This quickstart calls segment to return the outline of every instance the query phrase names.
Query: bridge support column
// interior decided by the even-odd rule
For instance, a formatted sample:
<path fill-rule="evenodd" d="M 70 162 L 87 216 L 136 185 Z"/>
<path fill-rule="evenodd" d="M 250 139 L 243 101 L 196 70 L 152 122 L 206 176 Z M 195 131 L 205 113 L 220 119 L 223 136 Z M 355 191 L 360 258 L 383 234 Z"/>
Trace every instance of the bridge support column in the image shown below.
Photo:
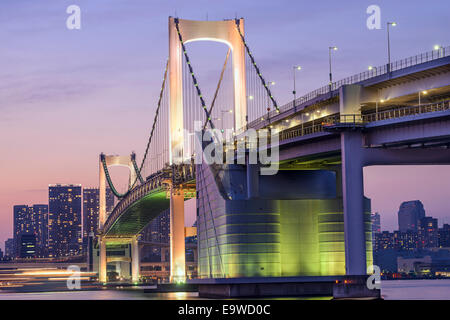
<path fill-rule="evenodd" d="M 140 274 L 140 263 L 139 248 L 137 236 L 134 236 L 131 241 L 131 260 L 132 282 L 136 284 L 137 283 L 139 282 Z"/>
<path fill-rule="evenodd" d="M 247 166 L 246 170 L 247 178 L 247 195 L 248 199 L 258 198 L 259 194 L 259 168 L 257 164 L 250 164 L 248 160 L 247 162 Z"/>
<path fill-rule="evenodd" d="M 366 275 L 366 252 L 364 222 L 364 196 L 363 175 L 362 152 L 362 133 L 354 131 L 346 131 L 341 133 L 342 171 L 342 185 L 344 216 L 345 250 L 345 266 L 347 275 Z"/>
<path fill-rule="evenodd" d="M 100 236 L 99 241 L 100 256 L 99 261 L 99 282 L 104 283 L 108 282 L 107 281 L 107 263 L 106 246 L 106 242 L 104 238 Z"/>
<path fill-rule="evenodd" d="M 173 282 L 185 281 L 186 277 L 185 266 L 185 234 L 184 211 L 184 195 L 182 190 L 173 190 L 171 194 L 170 203 L 170 281 Z"/>

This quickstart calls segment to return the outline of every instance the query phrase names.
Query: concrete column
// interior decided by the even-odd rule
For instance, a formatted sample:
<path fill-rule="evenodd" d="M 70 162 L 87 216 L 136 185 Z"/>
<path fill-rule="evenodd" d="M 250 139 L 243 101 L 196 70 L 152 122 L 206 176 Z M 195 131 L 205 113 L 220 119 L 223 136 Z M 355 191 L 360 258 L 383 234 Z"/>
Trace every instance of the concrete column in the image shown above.
<path fill-rule="evenodd" d="M 99 241 L 100 256 L 99 263 L 99 282 L 104 283 L 108 282 L 107 281 L 107 263 L 106 246 L 106 242 L 104 238 L 100 236 Z"/>
<path fill-rule="evenodd" d="M 137 283 L 139 282 L 140 274 L 140 263 L 139 248 L 137 236 L 134 236 L 131 241 L 131 261 L 132 269 L 131 267 L 132 275 L 132 281 L 133 283 Z"/>
<path fill-rule="evenodd" d="M 137 177 L 137 174 L 133 165 L 132 161 L 130 161 L 129 166 L 130 174 L 129 187 L 133 186 Z M 137 184 L 136 182 L 135 187 Z M 131 156 L 134 157 L 134 156 L 135 155 Z"/>
<path fill-rule="evenodd" d="M 340 122 L 353 122 L 357 121 L 361 114 L 361 105 L 360 105 L 363 88 L 361 85 L 343 85 L 340 89 L 339 98 L 340 96 L 340 113 L 341 117 Z"/>
<path fill-rule="evenodd" d="M 344 216 L 345 248 L 345 263 L 347 275 L 366 275 L 366 254 L 364 224 L 364 195 L 363 176 L 362 153 L 362 133 L 354 131 L 341 132 L 342 173 L 342 185 Z"/>
<path fill-rule="evenodd" d="M 173 190 L 171 194 L 170 203 L 170 282 L 185 281 L 186 277 L 185 266 L 185 236 L 184 213 L 184 196 L 182 190 L 179 193 L 178 190 Z"/>
<path fill-rule="evenodd" d="M 342 168 L 340 167 L 334 171 L 336 175 L 336 197 L 342 197 Z"/>
<path fill-rule="evenodd" d="M 247 160 L 247 166 L 246 170 L 247 178 L 247 195 L 248 199 L 258 198 L 259 194 L 259 168 L 257 164 L 250 164 Z"/>

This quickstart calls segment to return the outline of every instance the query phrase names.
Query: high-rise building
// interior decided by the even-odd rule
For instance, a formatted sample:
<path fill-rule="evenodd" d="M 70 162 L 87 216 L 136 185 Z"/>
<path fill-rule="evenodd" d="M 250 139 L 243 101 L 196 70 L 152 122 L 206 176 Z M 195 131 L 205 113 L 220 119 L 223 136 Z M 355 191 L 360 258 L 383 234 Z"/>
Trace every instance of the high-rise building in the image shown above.
<path fill-rule="evenodd" d="M 36 204 L 32 206 L 22 205 L 17 205 L 13 207 L 14 215 L 14 246 L 15 250 L 14 257 L 21 257 L 21 236 L 25 234 L 29 236 L 33 235 L 35 239 L 35 244 L 34 257 L 45 257 L 47 256 L 48 212 L 48 205 Z"/>
<path fill-rule="evenodd" d="M 417 249 L 419 245 L 418 242 L 418 233 L 413 231 L 407 230 L 409 231 L 404 232 L 398 231 L 394 231 L 394 248 L 398 250 L 413 250 Z"/>
<path fill-rule="evenodd" d="M 148 226 L 141 232 L 140 236 L 141 240 L 150 242 L 159 243 L 169 243 L 170 241 L 169 235 L 170 229 L 170 211 L 166 210 L 150 222 Z M 143 259 L 151 261 L 160 261 L 162 252 L 168 253 L 168 251 L 162 251 L 160 247 L 145 246 L 141 252 Z"/>
<path fill-rule="evenodd" d="M 375 235 L 381 232 L 380 214 L 377 212 L 371 214 L 372 235 L 372 241 L 373 247 L 375 244 L 375 239 L 376 241 Z"/>
<path fill-rule="evenodd" d="M 40 204 L 36 204 L 29 208 L 33 217 L 36 242 L 36 256 L 42 258 L 48 256 L 48 205 Z"/>
<path fill-rule="evenodd" d="M 419 231 L 419 247 L 424 248 L 433 248 L 438 247 L 439 243 L 438 242 L 438 220 L 431 217 L 424 217 L 420 220 Z"/>
<path fill-rule="evenodd" d="M 21 258 L 32 258 L 36 257 L 36 235 L 34 234 L 28 234 L 24 233 L 19 236 L 19 240 L 18 257 Z"/>
<path fill-rule="evenodd" d="M 106 210 L 107 216 L 113 211 L 115 204 L 115 198 L 114 194 L 110 188 L 106 188 Z"/>
<path fill-rule="evenodd" d="M 83 237 L 85 241 L 91 232 L 96 236 L 98 235 L 99 213 L 99 188 L 84 188 L 83 191 Z M 108 216 L 111 213 L 114 207 L 114 195 L 111 190 L 112 189 L 106 188 L 106 211 Z"/>
<path fill-rule="evenodd" d="M 443 227 L 438 230 L 439 242 L 439 247 L 444 248 L 450 248 L 450 225 L 448 224 L 444 224 Z"/>
<path fill-rule="evenodd" d="M 417 232 L 420 224 L 420 220 L 425 217 L 425 211 L 422 203 L 419 199 L 414 201 L 403 202 L 400 206 L 398 213 L 398 223 L 400 232 L 405 232 L 409 230 L 412 231 Z"/>
<path fill-rule="evenodd" d="M 87 238 L 91 232 L 95 235 L 97 235 L 98 231 L 99 203 L 99 188 L 84 188 L 83 191 L 83 241 L 86 242 Z"/>
<path fill-rule="evenodd" d="M 81 185 L 65 185 L 58 184 L 49 186 L 49 198 L 48 231 L 49 257 L 57 257 L 75 255 L 81 254 L 82 246 L 82 236 L 81 191 Z"/>
<path fill-rule="evenodd" d="M 1 249 L 0 247 L 0 259 L 3 259 L 4 254 L 2 250 Z"/>
<path fill-rule="evenodd" d="M 22 234 L 34 234 L 35 230 L 34 229 L 34 224 L 32 215 L 30 215 L 30 211 L 27 205 L 14 205 L 13 208 L 13 229 L 14 245 L 15 251 L 13 255 L 15 257 L 20 257 L 20 242 Z"/>
<path fill-rule="evenodd" d="M 15 256 L 15 247 L 14 238 L 10 238 L 5 241 L 5 257 L 10 258 L 14 258 Z"/>
<path fill-rule="evenodd" d="M 374 251 L 377 251 L 390 249 L 394 249 L 394 233 L 390 233 L 389 231 L 384 231 L 375 235 L 375 240 Z"/>
<path fill-rule="evenodd" d="M 374 234 L 382 232 L 381 231 L 381 229 L 380 216 L 378 212 L 376 212 L 371 214 L 372 230 L 372 231 Z"/>
<path fill-rule="evenodd" d="M 145 241 L 151 242 L 164 243 L 169 243 L 170 239 L 169 237 L 170 227 L 170 210 L 165 210 L 159 215 L 149 223 L 149 224 L 141 233 L 141 239 Z"/>

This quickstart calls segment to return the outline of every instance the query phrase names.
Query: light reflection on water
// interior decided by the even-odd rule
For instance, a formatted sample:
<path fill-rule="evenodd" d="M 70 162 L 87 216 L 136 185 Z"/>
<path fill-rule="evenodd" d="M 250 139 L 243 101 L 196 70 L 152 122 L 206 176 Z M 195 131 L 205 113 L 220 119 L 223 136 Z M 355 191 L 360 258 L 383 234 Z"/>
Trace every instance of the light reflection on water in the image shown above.
<path fill-rule="evenodd" d="M 50 292 L 35 292 L 31 293 L 11 292 L 0 292 L 0 300 L 186 300 L 201 299 L 196 292 L 149 293 L 146 293 L 141 290 L 120 290 L 106 289 L 104 290 L 78 291 Z M 390 300 L 422 300 L 426 299 L 433 300 L 450 300 L 450 279 L 446 280 L 399 280 L 381 281 L 383 299 Z M 274 299 L 317 300 L 327 300 L 332 298 L 330 297 L 279 297 Z"/>
<path fill-rule="evenodd" d="M 187 300 L 198 299 L 198 293 L 188 292 L 158 293 L 145 293 L 141 291 L 133 290 L 94 290 L 92 291 L 67 291 L 63 292 L 21 293 L 0 293 L 0 299 L 5 300 Z"/>

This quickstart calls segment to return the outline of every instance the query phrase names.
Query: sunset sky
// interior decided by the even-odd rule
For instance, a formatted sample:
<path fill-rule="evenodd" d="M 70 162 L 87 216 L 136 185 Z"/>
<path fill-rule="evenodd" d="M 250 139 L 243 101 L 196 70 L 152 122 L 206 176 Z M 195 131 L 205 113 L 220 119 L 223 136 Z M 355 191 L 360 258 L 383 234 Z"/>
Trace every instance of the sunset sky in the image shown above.
<path fill-rule="evenodd" d="M 168 16 L 200 20 L 220 20 L 225 18 L 244 17 L 247 40 L 266 79 L 277 82 L 272 91 L 281 106 L 292 98 L 292 66 L 301 65 L 303 69 L 297 74 L 297 97 L 324 85 L 328 82 L 328 46 L 338 46 L 339 50 L 333 55 L 333 76 L 336 80 L 367 70 L 368 65 L 381 65 L 387 63 L 385 22 L 394 20 L 398 25 L 391 33 L 392 61 L 431 50 L 435 44 L 450 45 L 450 1 L 369 1 L 361 0 L 345 1 L 269 1 L 231 0 L 227 1 L 81 0 L 1 0 L 0 6 L 0 248 L 5 239 L 12 236 L 13 204 L 47 203 L 48 183 L 74 183 L 89 187 L 98 186 L 98 156 L 101 151 L 110 154 L 130 154 L 132 150 L 142 157 L 154 113 L 168 50 Z M 424 203 L 426 214 L 439 218 L 441 222 L 450 223 L 450 167 L 374 167 L 365 169 L 365 194 L 372 199 L 372 209 L 381 213 L 382 229 L 397 229 L 397 210 L 402 201 L 419 199 Z M 217 80 L 226 51 L 225 45 L 214 43 L 194 43 L 187 46 L 206 93 L 211 91 L 208 80 Z M 66 25 L 66 8 L 72 4 L 81 6 L 81 30 L 67 30 Z M 373 4 L 380 5 L 382 30 L 369 30 L 366 26 L 366 8 Z M 118 177 L 123 173 L 118 170 L 114 173 Z"/>

